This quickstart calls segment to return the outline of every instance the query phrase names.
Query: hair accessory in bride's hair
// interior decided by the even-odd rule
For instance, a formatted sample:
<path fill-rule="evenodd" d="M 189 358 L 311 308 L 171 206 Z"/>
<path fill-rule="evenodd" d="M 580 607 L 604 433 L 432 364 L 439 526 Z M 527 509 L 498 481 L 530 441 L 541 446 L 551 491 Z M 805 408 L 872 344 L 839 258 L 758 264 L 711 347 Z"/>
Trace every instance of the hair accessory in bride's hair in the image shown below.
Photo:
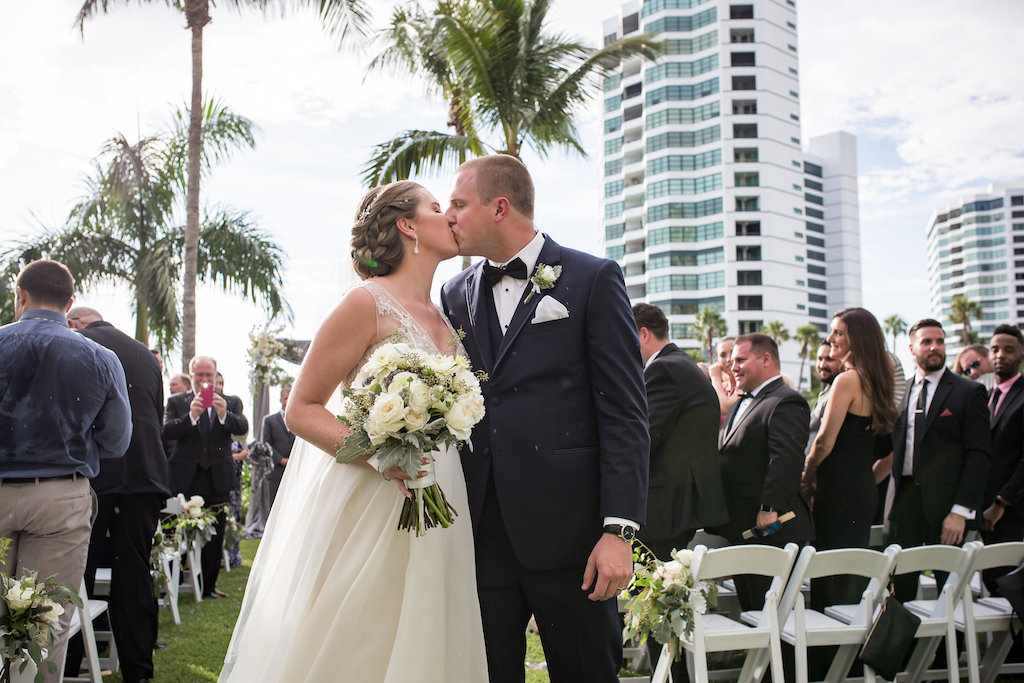
<path fill-rule="evenodd" d="M 368 208 L 363 210 L 362 210 L 359 215 L 359 219 L 361 220 L 365 220 L 370 214 L 371 213 L 369 209 Z"/>
<path fill-rule="evenodd" d="M 371 255 L 364 250 L 360 250 L 357 256 L 361 264 L 369 268 L 377 268 L 379 264 Z"/>

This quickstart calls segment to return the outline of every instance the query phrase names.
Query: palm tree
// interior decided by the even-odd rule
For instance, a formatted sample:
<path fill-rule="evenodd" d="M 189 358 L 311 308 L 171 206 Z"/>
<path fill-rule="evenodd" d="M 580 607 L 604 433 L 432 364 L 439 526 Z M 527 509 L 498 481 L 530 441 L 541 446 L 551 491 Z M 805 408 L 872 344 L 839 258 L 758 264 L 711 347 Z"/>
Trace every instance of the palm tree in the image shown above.
<path fill-rule="evenodd" d="M 693 325 L 694 329 L 706 344 L 707 363 L 711 364 L 714 351 L 713 343 L 714 338 L 724 336 L 727 332 L 728 327 L 725 319 L 717 309 L 709 306 L 704 306 L 696 315 Z"/>
<path fill-rule="evenodd" d="M 981 306 L 978 302 L 972 301 L 965 295 L 956 295 L 951 302 L 951 313 L 948 318 L 951 323 L 961 325 L 961 345 L 964 347 L 972 343 L 971 322 L 972 318 L 979 319 L 983 314 Z"/>
<path fill-rule="evenodd" d="M 821 340 L 821 334 L 819 329 L 813 324 L 806 324 L 796 329 L 795 340 L 801 343 L 801 352 L 800 350 L 801 362 L 800 371 L 798 377 L 798 389 L 802 385 L 804 364 L 811 354 L 816 351 Z"/>
<path fill-rule="evenodd" d="M 195 353 L 195 292 L 197 275 L 200 226 L 200 186 L 203 140 L 202 117 L 203 29 L 211 21 L 210 12 L 211 0 L 164 0 L 165 4 L 172 5 L 184 14 L 186 28 L 191 32 L 192 82 L 187 143 L 187 161 L 186 225 L 184 236 L 184 280 L 182 340 L 183 359 L 190 359 Z M 306 0 L 303 4 L 315 6 L 323 26 L 343 42 L 350 30 L 365 33 L 369 21 L 368 4 L 364 0 Z M 74 24 L 83 34 L 85 21 L 101 10 L 105 13 L 114 0 L 85 0 L 76 17 Z M 229 0 L 227 4 L 240 8 L 250 7 L 265 10 L 272 4 L 269 0 Z M 123 4 L 129 4 L 129 0 L 123 0 Z"/>
<path fill-rule="evenodd" d="M 782 322 L 777 320 L 773 320 L 762 326 L 761 333 L 770 337 L 779 345 L 783 342 L 789 340 L 790 334 L 788 330 Z"/>
<path fill-rule="evenodd" d="M 370 186 L 406 178 L 428 168 L 443 169 L 489 150 L 520 157 L 523 145 L 527 143 L 543 157 L 555 146 L 586 154 L 573 121 L 577 108 L 594 93 L 597 73 L 633 56 L 656 57 L 660 47 L 648 34 L 618 40 L 598 50 L 544 30 L 552 0 L 441 0 L 432 17 L 418 5 L 394 13 L 390 27 L 381 34 L 388 46 L 371 64 L 371 68 L 397 67 L 427 78 L 433 88 L 443 93 L 449 104 L 449 125 L 455 133 L 409 129 L 378 145 L 364 169 L 364 181 Z M 478 128 L 497 135 L 495 142 L 488 142 L 478 134 Z"/>
<path fill-rule="evenodd" d="M 896 353 L 897 340 L 898 336 L 906 332 L 908 328 L 907 323 L 899 314 L 893 314 L 883 320 L 883 328 L 886 334 L 891 334 L 893 338 L 893 353 Z"/>
<path fill-rule="evenodd" d="M 157 346 L 164 351 L 172 347 L 181 332 L 182 249 L 185 231 L 175 220 L 175 208 L 181 205 L 187 159 L 188 115 L 179 110 L 174 127 L 168 134 L 144 138 L 133 145 L 121 134 L 106 142 L 92 176 L 86 179 L 88 193 L 72 209 L 63 227 L 14 244 L 3 256 L 5 273 L 15 272 L 27 262 L 40 258 L 52 258 L 66 264 L 80 287 L 87 288 L 100 282 L 127 283 L 132 295 L 136 324 L 135 338 L 149 346 L 151 333 L 157 337 Z M 271 316 L 288 309 L 281 296 L 282 250 L 254 225 L 244 213 L 220 208 L 206 215 L 201 225 L 197 262 L 199 278 L 251 299 L 260 299 Z M 216 104 L 204 106 L 204 149 L 201 157 L 203 170 L 235 148 L 254 145 L 251 122 Z"/>

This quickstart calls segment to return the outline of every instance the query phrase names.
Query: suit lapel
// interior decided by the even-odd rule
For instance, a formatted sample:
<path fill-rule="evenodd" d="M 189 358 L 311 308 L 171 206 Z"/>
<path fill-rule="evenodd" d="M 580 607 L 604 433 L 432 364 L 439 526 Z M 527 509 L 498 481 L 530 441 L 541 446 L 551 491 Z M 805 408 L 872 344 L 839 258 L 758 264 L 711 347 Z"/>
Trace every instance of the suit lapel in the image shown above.
<path fill-rule="evenodd" d="M 554 291 L 547 290 L 533 296 L 528 303 L 524 302 L 534 287 L 529 281 L 527 287 L 523 294 L 512 318 L 508 329 L 501 340 L 494 363 L 495 370 L 501 362 L 509 348 L 524 327 L 528 320 L 532 319 L 534 312 L 547 291 Z M 560 247 L 545 234 L 545 240 L 536 264 L 558 265 L 560 261 Z M 528 273 L 531 278 L 534 273 Z"/>
<path fill-rule="evenodd" d="M 991 417 L 991 423 L 993 430 L 1004 420 L 1006 415 L 1013 413 L 1024 396 L 1024 378 L 1017 380 L 1010 388 L 997 413 L 993 413 Z"/>
<path fill-rule="evenodd" d="M 483 298 L 485 296 L 493 296 L 491 288 L 487 286 L 482 275 L 482 265 L 485 261 L 480 261 L 467 276 L 465 289 L 466 303 L 469 315 L 469 320 L 477 352 L 475 356 L 479 361 L 477 369 L 492 371 L 494 365 L 493 352 L 494 345 L 491 336 L 491 326 L 485 316 L 489 315 L 493 307 L 487 305 Z"/>
<path fill-rule="evenodd" d="M 934 423 L 937 418 L 945 408 L 945 402 L 951 391 L 953 382 L 948 370 L 941 375 L 937 386 L 928 412 L 925 420 L 924 427 L 918 434 L 918 426 L 915 424 L 915 443 L 918 444 Z"/>
<path fill-rule="evenodd" d="M 724 446 L 732 437 L 736 433 L 738 429 L 756 409 L 761 401 L 773 391 L 783 379 L 779 378 L 762 389 L 755 397 L 748 399 L 751 403 L 745 410 L 743 414 L 737 419 L 734 418 L 735 413 L 739 408 L 739 402 L 731 409 L 729 417 L 733 422 L 730 426 L 728 433 L 725 437 L 722 444 Z"/>

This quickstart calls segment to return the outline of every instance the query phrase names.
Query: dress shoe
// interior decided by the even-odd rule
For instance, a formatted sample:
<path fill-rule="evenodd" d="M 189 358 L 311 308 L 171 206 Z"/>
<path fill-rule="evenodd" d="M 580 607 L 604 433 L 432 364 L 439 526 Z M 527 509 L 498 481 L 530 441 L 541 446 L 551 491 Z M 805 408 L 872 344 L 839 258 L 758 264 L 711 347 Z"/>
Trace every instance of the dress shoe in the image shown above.
<path fill-rule="evenodd" d="M 219 590 L 220 589 L 214 589 L 213 593 L 222 598 L 227 597 L 228 597 L 228 594 Z"/>
<path fill-rule="evenodd" d="M 214 592 L 210 593 L 204 593 L 203 596 L 204 599 L 221 599 L 222 595 L 218 594 L 217 592 Z"/>

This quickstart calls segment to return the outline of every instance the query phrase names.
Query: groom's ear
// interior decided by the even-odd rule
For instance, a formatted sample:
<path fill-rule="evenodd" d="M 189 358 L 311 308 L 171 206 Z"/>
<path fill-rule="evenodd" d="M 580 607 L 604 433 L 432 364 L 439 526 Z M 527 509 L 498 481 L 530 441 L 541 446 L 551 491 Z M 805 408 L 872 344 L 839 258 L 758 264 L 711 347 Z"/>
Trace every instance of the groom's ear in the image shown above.
<path fill-rule="evenodd" d="M 511 212 L 511 205 L 509 201 L 506 197 L 499 197 L 495 200 L 494 209 L 494 214 L 495 222 L 500 222 L 509 216 Z"/>

